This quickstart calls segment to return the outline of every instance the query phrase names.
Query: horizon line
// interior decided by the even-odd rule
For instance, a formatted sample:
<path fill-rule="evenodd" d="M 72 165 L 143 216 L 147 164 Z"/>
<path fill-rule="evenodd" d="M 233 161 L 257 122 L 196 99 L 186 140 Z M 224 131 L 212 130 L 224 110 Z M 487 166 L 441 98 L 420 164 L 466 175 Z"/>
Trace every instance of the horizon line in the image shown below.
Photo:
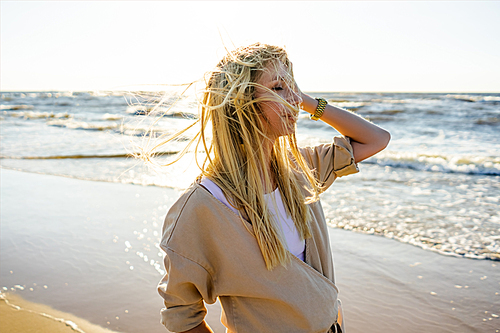
<path fill-rule="evenodd" d="M 500 94 L 500 90 L 498 91 L 451 91 L 446 90 L 436 91 L 426 91 L 422 90 L 408 91 L 381 90 L 341 90 L 329 91 L 325 90 L 323 91 L 303 91 L 306 93 L 318 94 L 319 93 L 470 93 L 493 94 Z M 122 92 L 130 91 L 151 91 L 149 90 L 145 90 L 137 89 L 133 90 L 119 89 L 85 89 L 79 90 L 75 89 L 65 89 L 61 90 L 0 90 L 0 93 L 24 93 L 57 92 L 97 92 L 101 91 L 105 92 L 110 91 L 117 92 L 124 91 Z M 163 90 L 150 90 L 153 92 L 160 92 Z"/>

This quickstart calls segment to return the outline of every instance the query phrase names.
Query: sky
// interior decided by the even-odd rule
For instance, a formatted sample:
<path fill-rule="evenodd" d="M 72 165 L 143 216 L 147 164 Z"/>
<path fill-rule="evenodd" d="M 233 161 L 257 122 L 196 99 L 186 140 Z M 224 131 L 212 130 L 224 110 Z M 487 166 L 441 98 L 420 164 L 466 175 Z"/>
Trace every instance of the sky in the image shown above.
<path fill-rule="evenodd" d="M 228 49 L 257 42 L 269 43 L 285 47 L 293 64 L 296 81 L 303 91 L 402 92 L 500 92 L 500 1 L 447 2 L 407 1 L 328 2 L 276 1 L 221 2 L 129 1 L 1 1 L 0 90 L 5 91 L 33 91 L 56 90 L 83 91 L 127 89 L 132 86 L 188 83 L 199 79 L 216 65 Z"/>

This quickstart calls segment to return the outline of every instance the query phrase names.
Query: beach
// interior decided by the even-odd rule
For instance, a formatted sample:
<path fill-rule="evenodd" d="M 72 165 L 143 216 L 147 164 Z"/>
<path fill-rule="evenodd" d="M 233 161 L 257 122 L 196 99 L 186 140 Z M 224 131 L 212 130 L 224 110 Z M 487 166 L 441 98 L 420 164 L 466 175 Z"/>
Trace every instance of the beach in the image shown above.
<path fill-rule="evenodd" d="M 64 177 L 16 171 L 1 168 L 1 239 L 0 276 L 2 295 L 12 304 L 37 312 L 53 313 L 52 317 L 74 322 L 83 332 L 100 332 L 95 326 L 85 326 L 84 322 L 117 332 L 168 332 L 159 322 L 162 301 L 155 288 L 163 273 L 161 252 L 158 247 L 163 219 L 169 207 L 179 195 L 180 191 L 168 188 L 83 180 Z M 362 234 L 335 228 L 329 229 L 336 270 L 336 279 L 343 305 L 347 332 L 500 332 L 500 262 L 490 260 L 478 260 L 443 255 L 379 236 Z M 20 314 L 15 309 L 9 308 L 2 302 L 1 332 L 29 331 L 20 328 L 29 321 L 3 320 Z M 225 331 L 219 321 L 220 309 L 216 304 L 209 306 L 208 321 L 216 333 Z M 53 325 L 62 325 L 61 321 L 53 320 Z M 37 309 L 40 304 L 51 308 Z M 26 301 L 32 303 L 15 304 Z M 57 331 L 51 328 L 47 332 Z"/>
<path fill-rule="evenodd" d="M 389 146 L 381 152 L 359 164 L 360 173 L 340 178 L 321 198 L 327 221 L 331 226 L 361 232 L 371 232 L 445 254 L 480 259 L 500 259 L 500 164 L 498 132 L 500 125 L 500 94 L 474 93 L 467 94 L 435 93 L 369 93 L 311 92 L 312 96 L 325 98 L 330 103 L 357 113 L 392 133 Z M 197 99 L 190 93 L 180 96 L 174 90 L 154 94 L 123 92 L 82 92 L 54 91 L 50 92 L 1 92 L 0 118 L 1 164 L 5 168 L 98 181 L 136 184 L 181 189 L 186 188 L 199 173 L 191 150 L 176 164 L 160 170 L 150 168 L 130 155 L 159 143 L 155 137 L 169 135 L 194 124 L 198 119 Z M 306 111 L 301 111 L 297 123 L 297 140 L 299 147 L 327 144 L 340 133 L 324 123 L 311 121 Z M 195 125 L 180 138 L 160 147 L 156 163 L 163 164 L 172 160 L 198 132 Z M 160 98 L 166 101 L 164 105 L 155 105 Z M 135 100 L 142 95 L 146 100 Z M 157 113 L 149 113 L 154 107 Z"/>
<path fill-rule="evenodd" d="M 155 169 L 131 157 L 131 153 L 155 143 L 156 135 L 170 135 L 193 124 L 198 117 L 196 96 L 188 92 L 181 96 L 175 90 L 159 93 L 112 91 L 85 91 L 1 92 L 0 136 L 1 188 L 0 290 L 7 301 L 24 309 L 41 306 L 53 317 L 73 321 L 79 327 L 91 324 L 116 332 L 167 332 L 159 322 L 162 302 L 155 288 L 164 271 L 159 243 L 163 220 L 169 207 L 199 173 L 191 151 L 172 167 Z M 345 312 L 346 330 L 351 332 L 495 332 L 500 329 L 500 167 L 498 132 L 500 124 L 500 93 L 430 93 L 310 92 L 311 96 L 325 98 L 330 103 L 361 115 L 391 132 L 391 141 L 385 150 L 359 164 L 360 173 L 338 179 L 321 197 L 335 260 L 336 279 Z M 324 123 L 311 121 L 306 112 L 301 111 L 297 123 L 297 143 L 302 146 L 330 143 L 339 133 Z M 163 164 L 172 160 L 197 133 L 194 126 L 178 140 L 161 147 L 157 162 Z M 216 332 L 223 332 L 219 304 L 209 305 L 207 320 Z M 13 307 L 1 302 L 3 314 L 19 314 Z M 61 328 L 62 321 L 53 320 L 53 324 Z M 157 108 L 160 99 L 167 102 Z M 155 107 L 157 114 L 149 113 Z"/>
<path fill-rule="evenodd" d="M 158 272 L 163 268 L 159 249 L 155 247 L 160 237 L 162 220 L 168 207 L 178 195 L 178 191 L 161 188 L 86 181 L 1 169 L 1 254 L 0 277 L 2 292 L 14 293 L 29 301 L 46 304 L 57 310 L 73 314 L 100 326 L 119 332 L 166 332 L 159 320 L 162 301 L 156 291 L 156 286 L 162 275 Z"/>

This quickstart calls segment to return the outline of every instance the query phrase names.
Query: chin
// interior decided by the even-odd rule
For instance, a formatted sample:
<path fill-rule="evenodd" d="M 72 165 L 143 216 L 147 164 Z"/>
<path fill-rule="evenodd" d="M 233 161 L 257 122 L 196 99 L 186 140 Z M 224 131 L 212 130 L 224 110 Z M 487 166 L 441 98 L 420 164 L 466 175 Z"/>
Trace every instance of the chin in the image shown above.
<path fill-rule="evenodd" d="M 284 131 L 284 133 L 279 136 L 287 136 L 295 134 L 295 127 L 293 127 L 293 128 L 286 131 Z"/>

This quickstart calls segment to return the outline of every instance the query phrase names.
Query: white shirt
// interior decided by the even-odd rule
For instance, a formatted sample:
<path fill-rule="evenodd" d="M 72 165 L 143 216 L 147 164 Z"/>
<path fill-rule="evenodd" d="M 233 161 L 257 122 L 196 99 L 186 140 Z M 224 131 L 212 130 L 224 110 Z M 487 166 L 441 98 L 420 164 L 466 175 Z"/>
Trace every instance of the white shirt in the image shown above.
<path fill-rule="evenodd" d="M 280 192 L 277 188 L 276 190 L 271 193 L 264 195 L 266 203 L 274 219 L 279 222 L 279 225 L 286 241 L 286 247 L 291 253 L 303 261 L 305 258 L 305 241 L 300 239 L 298 232 L 291 217 L 286 212 Z M 208 178 L 203 177 L 200 184 L 204 186 L 213 196 L 237 214 L 239 213 L 235 207 L 231 206 L 220 188 Z"/>

